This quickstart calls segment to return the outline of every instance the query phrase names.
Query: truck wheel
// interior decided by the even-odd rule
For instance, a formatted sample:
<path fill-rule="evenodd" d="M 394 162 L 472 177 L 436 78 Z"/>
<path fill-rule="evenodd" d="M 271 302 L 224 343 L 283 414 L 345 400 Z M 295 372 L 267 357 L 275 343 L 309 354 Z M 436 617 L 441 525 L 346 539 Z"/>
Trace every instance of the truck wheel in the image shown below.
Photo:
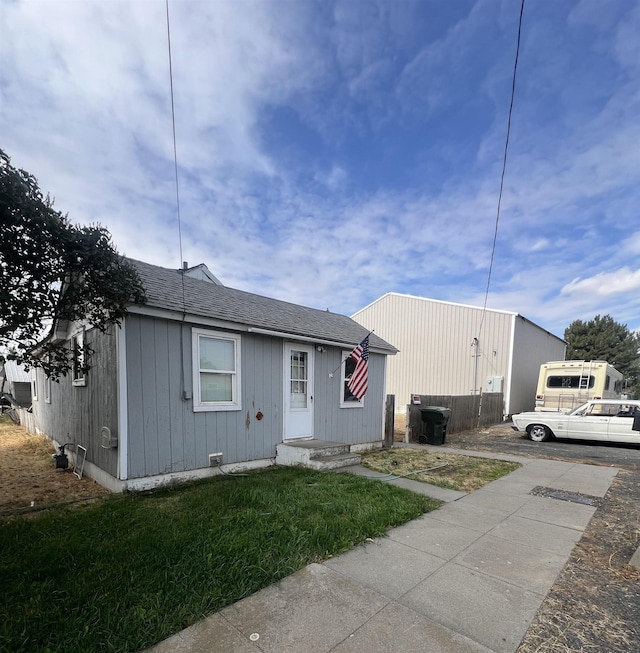
<path fill-rule="evenodd" d="M 533 425 L 529 427 L 528 432 L 529 438 L 533 441 L 537 442 L 541 442 L 549 440 L 552 434 L 549 428 L 543 425 Z"/>

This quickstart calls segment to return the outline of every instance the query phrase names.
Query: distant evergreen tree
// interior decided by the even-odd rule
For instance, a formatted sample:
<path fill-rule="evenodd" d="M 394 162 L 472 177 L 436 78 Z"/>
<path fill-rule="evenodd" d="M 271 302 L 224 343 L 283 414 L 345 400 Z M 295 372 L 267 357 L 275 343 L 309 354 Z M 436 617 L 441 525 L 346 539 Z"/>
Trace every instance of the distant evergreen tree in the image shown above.
<path fill-rule="evenodd" d="M 605 360 L 623 374 L 627 384 L 627 391 L 637 397 L 640 393 L 640 335 L 629 330 L 626 325 L 618 323 L 609 314 L 603 317 L 596 315 L 594 319 L 586 322 L 577 319 L 568 326 L 564 333 L 564 338 L 567 343 L 566 360 Z"/>

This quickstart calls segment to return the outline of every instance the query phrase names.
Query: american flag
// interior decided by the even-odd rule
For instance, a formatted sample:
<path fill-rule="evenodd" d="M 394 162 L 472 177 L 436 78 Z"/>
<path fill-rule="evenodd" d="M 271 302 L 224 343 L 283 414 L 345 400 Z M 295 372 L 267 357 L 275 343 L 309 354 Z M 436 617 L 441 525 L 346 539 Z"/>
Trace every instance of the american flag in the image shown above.
<path fill-rule="evenodd" d="M 365 397 L 368 387 L 368 369 L 369 347 L 369 335 L 367 335 L 363 341 L 351 352 L 350 357 L 356 362 L 356 366 L 347 384 L 349 391 L 360 400 Z"/>

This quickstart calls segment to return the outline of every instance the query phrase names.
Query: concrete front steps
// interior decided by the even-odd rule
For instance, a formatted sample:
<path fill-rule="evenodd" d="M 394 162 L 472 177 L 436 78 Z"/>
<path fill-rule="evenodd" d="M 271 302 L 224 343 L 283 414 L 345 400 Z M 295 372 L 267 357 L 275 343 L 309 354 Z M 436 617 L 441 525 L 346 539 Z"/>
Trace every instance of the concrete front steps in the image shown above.
<path fill-rule="evenodd" d="M 286 466 L 300 466 L 320 471 L 328 471 L 361 463 L 361 456 L 350 452 L 350 445 L 341 443 L 321 440 L 297 440 L 276 445 L 276 464 Z"/>

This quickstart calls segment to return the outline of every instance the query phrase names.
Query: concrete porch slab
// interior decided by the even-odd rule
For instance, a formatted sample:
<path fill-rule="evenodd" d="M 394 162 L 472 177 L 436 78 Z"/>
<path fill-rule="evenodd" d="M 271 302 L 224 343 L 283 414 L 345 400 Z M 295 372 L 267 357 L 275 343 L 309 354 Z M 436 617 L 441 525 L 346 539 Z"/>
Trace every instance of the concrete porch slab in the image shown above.
<path fill-rule="evenodd" d="M 276 464 L 286 466 L 299 466 L 324 471 L 330 471 L 360 463 L 361 457 L 358 453 L 350 453 L 350 444 L 321 440 L 307 439 L 301 440 L 286 441 L 276 445 Z"/>

